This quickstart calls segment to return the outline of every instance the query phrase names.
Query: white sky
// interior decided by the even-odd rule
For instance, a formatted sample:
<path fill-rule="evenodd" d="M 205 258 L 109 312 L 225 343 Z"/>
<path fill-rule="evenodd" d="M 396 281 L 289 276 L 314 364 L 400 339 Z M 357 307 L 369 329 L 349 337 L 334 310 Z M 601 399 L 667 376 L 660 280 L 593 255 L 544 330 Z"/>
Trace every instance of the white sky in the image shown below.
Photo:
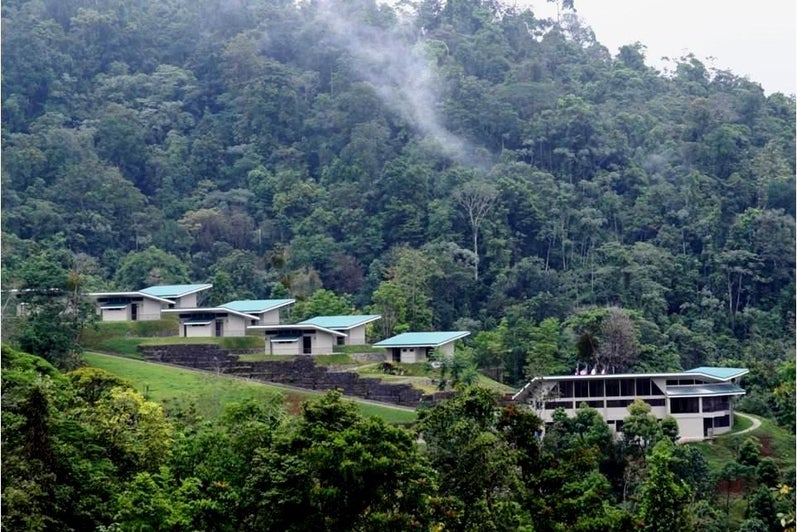
<path fill-rule="evenodd" d="M 766 93 L 781 92 L 795 95 L 797 82 L 797 0 L 573 0 L 577 13 L 594 32 L 598 41 L 609 49 L 611 55 L 616 55 L 619 46 L 638 41 L 647 47 L 645 55 L 648 64 L 660 70 L 664 64 L 659 60 L 662 56 L 678 58 L 690 52 L 708 67 L 730 71 L 739 76 L 761 84 Z M 519 6 L 530 5 L 538 18 L 555 17 L 555 5 L 545 0 L 516 0 Z"/>

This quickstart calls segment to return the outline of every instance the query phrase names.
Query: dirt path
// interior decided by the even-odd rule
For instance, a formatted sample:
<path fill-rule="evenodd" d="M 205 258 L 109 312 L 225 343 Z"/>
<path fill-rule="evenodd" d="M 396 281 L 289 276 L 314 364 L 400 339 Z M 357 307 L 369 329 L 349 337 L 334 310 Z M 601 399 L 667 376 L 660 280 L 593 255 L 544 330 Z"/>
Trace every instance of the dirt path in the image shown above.
<path fill-rule="evenodd" d="M 753 416 L 749 415 L 737 411 L 734 413 L 751 421 L 752 425 L 745 429 L 735 433 L 736 435 L 751 432 L 757 429 L 761 426 L 761 421 Z"/>

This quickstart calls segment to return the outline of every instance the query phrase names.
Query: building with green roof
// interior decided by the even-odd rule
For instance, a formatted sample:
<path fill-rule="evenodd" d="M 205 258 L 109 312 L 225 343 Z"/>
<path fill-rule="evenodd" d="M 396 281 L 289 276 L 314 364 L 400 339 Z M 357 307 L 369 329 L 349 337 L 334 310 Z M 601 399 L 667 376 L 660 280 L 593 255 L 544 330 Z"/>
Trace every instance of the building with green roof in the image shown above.
<path fill-rule="evenodd" d="M 93 292 L 86 295 L 94 301 L 100 321 L 144 321 L 161 319 L 161 310 L 176 308 L 191 308 L 197 306 L 198 297 L 205 291 L 213 286 L 210 284 L 185 284 L 181 285 L 162 285 L 149 287 L 138 291 Z"/>
<path fill-rule="evenodd" d="M 400 334 L 373 344 L 374 347 L 385 348 L 390 353 L 390 357 L 394 362 L 411 363 L 421 362 L 428 359 L 432 351 L 436 350 L 442 354 L 453 355 L 456 341 L 468 336 L 471 332 L 465 331 L 445 331 L 441 332 L 409 332 Z"/>
<path fill-rule="evenodd" d="M 629 415 L 628 406 L 636 399 L 641 399 L 651 407 L 651 413 L 660 419 L 670 415 L 677 421 L 681 439 L 685 441 L 703 440 L 730 431 L 733 424 L 733 413 L 735 400 L 746 393 L 740 385 L 741 377 L 750 371 L 744 368 L 700 367 L 681 372 L 641 373 L 606 373 L 605 368 L 579 368 L 571 375 L 535 377 L 513 396 L 514 401 L 527 403 L 546 423 L 552 423 L 555 409 L 563 408 L 568 415 L 572 416 L 581 404 L 595 409 L 601 414 L 615 434 L 622 434 L 623 420 Z"/>
<path fill-rule="evenodd" d="M 295 299 L 267 299 L 263 300 L 236 300 L 220 305 L 221 307 L 259 317 L 257 321 L 254 325 L 264 325 L 279 324 L 281 321 L 281 312 L 291 305 L 295 303 Z"/>
<path fill-rule="evenodd" d="M 382 318 L 380 315 L 337 315 L 335 316 L 319 316 L 300 322 L 300 325 L 305 324 L 310 324 L 319 326 L 328 329 L 344 333 L 346 336 L 342 338 L 338 337 L 338 345 L 362 345 L 366 344 L 366 325 Z"/>

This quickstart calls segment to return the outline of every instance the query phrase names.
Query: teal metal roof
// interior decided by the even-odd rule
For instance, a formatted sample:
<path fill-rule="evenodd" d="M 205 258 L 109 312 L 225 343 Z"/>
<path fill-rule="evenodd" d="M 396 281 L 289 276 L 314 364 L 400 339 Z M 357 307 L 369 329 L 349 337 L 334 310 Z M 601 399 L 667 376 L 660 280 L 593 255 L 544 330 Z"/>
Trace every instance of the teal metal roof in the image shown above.
<path fill-rule="evenodd" d="M 317 325 L 324 328 L 337 330 L 338 329 L 347 330 L 358 326 L 382 318 L 378 315 L 354 315 L 348 316 L 338 315 L 336 316 L 319 316 L 299 322 L 299 324 L 310 324 Z"/>
<path fill-rule="evenodd" d="M 749 372 L 749 370 L 745 368 L 735 368 L 713 367 L 699 367 L 697 368 L 691 369 L 685 372 L 686 373 L 702 374 L 719 380 L 729 380 L 743 375 Z"/>
<path fill-rule="evenodd" d="M 177 285 L 163 285 L 153 286 L 140 290 L 141 293 L 163 298 L 179 297 L 211 288 L 212 284 L 179 284 Z"/>
<path fill-rule="evenodd" d="M 669 397 L 700 396 L 727 395 L 740 395 L 745 394 L 745 391 L 737 385 L 728 383 L 720 384 L 706 384 L 679 386 L 667 386 L 666 393 Z"/>
<path fill-rule="evenodd" d="M 266 300 L 237 300 L 226 303 L 220 306 L 222 307 L 245 313 L 261 313 L 295 303 L 295 299 L 268 299 Z"/>
<path fill-rule="evenodd" d="M 448 332 L 412 332 L 400 334 L 373 344 L 374 347 L 405 347 L 420 346 L 437 347 L 467 336 L 471 333 L 467 331 L 450 331 Z"/>

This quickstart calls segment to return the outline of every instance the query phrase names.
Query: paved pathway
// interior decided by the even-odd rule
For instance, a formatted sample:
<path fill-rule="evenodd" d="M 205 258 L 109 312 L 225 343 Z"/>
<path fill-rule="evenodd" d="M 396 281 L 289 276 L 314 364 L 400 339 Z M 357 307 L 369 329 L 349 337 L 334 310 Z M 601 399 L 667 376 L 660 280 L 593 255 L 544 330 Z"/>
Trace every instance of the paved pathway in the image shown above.
<path fill-rule="evenodd" d="M 753 431 L 757 429 L 761 426 L 761 421 L 757 418 L 737 411 L 734 413 L 751 421 L 752 425 L 745 429 L 733 434 L 741 434 Z"/>

